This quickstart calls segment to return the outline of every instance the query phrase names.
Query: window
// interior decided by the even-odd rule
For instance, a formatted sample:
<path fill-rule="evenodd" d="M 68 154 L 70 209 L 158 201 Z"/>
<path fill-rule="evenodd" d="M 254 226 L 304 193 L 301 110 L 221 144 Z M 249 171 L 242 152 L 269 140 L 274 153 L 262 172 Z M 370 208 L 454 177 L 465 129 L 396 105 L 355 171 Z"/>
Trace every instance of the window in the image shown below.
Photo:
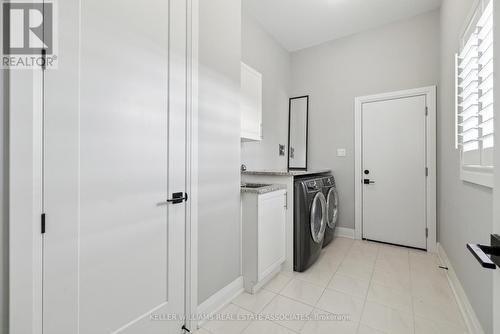
<path fill-rule="evenodd" d="M 460 52 L 456 59 L 457 89 L 457 115 L 456 119 L 457 147 L 461 154 L 461 176 L 463 180 L 491 187 L 493 186 L 493 167 L 494 129 L 493 120 L 494 114 L 493 89 L 493 2 L 484 0 L 474 12 L 471 20 L 462 37 Z"/>

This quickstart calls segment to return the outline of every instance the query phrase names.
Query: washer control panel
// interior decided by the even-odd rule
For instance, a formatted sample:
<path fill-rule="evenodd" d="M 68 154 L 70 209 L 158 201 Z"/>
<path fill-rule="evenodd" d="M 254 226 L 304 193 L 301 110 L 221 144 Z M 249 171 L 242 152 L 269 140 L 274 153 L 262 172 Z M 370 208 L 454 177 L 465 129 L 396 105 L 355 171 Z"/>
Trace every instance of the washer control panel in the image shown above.
<path fill-rule="evenodd" d="M 313 181 L 308 181 L 306 184 L 309 191 L 315 191 L 319 190 L 319 188 L 323 185 L 318 181 L 320 180 L 311 180 Z"/>

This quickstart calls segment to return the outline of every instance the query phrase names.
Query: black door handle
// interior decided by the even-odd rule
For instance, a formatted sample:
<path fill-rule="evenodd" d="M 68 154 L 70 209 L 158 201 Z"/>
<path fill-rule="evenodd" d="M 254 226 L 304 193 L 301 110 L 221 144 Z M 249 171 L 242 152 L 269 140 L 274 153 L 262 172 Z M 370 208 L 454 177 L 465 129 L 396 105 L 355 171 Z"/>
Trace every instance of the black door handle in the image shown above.
<path fill-rule="evenodd" d="M 491 246 L 480 245 L 472 244 L 467 244 L 467 248 L 473 255 L 483 268 L 492 269 L 496 269 L 498 265 L 500 267 L 500 235 L 491 235 Z"/>
<path fill-rule="evenodd" d="M 369 179 L 364 179 L 363 182 L 365 185 L 374 184 L 375 184 L 375 181 L 373 181 Z"/>
<path fill-rule="evenodd" d="M 172 193 L 172 198 L 167 200 L 168 203 L 177 204 L 179 204 L 183 202 L 188 200 L 188 194 L 182 192 Z"/>

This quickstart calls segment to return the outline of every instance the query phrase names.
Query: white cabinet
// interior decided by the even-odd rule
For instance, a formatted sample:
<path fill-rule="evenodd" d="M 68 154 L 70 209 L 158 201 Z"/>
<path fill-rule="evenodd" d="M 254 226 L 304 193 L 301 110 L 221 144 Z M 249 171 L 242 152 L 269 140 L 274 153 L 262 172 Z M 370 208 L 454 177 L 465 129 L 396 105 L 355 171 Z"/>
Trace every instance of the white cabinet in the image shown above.
<path fill-rule="evenodd" d="M 244 63 L 241 63 L 241 137 L 242 141 L 258 141 L 262 140 L 262 74 Z"/>
<path fill-rule="evenodd" d="M 285 189 L 264 194 L 250 193 L 243 193 L 242 198 L 242 233 L 243 253 L 243 274 L 245 290 L 250 293 L 255 293 L 276 274 L 281 270 L 281 265 L 285 262 L 286 256 L 286 212 L 287 194 Z"/>

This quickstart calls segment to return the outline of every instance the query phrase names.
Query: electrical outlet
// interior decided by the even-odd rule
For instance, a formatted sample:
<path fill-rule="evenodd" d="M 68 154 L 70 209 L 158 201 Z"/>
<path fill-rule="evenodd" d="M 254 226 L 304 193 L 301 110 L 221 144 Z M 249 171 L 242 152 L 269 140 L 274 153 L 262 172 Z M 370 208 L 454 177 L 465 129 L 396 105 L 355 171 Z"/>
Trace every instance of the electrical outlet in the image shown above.
<path fill-rule="evenodd" d="M 285 145 L 283 145 L 279 144 L 279 156 L 285 156 Z"/>
<path fill-rule="evenodd" d="M 342 148 L 338 149 L 337 150 L 337 157 L 346 157 L 347 154 L 346 149 Z"/>

